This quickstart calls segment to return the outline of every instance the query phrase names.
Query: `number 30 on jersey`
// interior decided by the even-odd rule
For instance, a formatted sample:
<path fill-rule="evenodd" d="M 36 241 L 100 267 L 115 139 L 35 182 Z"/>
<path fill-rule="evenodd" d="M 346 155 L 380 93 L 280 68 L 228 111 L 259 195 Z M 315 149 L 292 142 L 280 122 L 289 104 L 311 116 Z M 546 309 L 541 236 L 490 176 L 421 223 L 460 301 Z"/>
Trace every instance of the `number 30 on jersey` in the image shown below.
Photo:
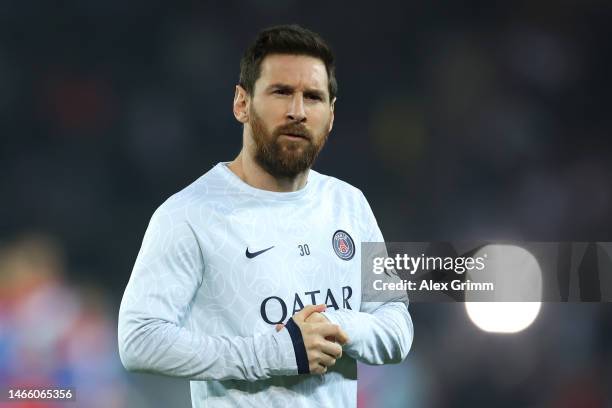
<path fill-rule="evenodd" d="M 302 244 L 297 246 L 300 252 L 300 256 L 306 256 L 310 255 L 310 250 L 308 244 Z"/>

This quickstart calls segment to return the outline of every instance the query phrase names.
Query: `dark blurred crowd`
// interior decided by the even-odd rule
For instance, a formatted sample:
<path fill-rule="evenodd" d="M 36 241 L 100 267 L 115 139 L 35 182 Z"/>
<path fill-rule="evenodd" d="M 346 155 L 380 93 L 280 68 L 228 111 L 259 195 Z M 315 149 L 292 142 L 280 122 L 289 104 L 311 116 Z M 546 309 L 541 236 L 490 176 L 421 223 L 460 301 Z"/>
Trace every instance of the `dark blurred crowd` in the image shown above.
<path fill-rule="evenodd" d="M 321 33 L 336 51 L 339 89 L 334 130 L 315 168 L 359 186 L 370 201 L 387 241 L 494 239 L 612 241 L 612 149 L 609 93 L 612 58 L 607 42 L 612 36 L 612 7 L 606 1 L 430 2 L 381 1 L 373 3 L 232 1 L 220 3 L 184 2 L 180 4 L 110 1 L 51 2 L 6 0 L 0 14 L 0 234 L 2 273 L 0 277 L 0 380 L 67 383 L 77 379 L 84 395 L 92 384 L 108 384 L 97 389 L 121 400 L 114 354 L 114 318 L 150 215 L 161 202 L 221 161 L 233 159 L 241 146 L 241 128 L 232 116 L 231 105 L 242 51 L 261 27 L 294 21 Z M 480 406 L 468 398 L 477 379 L 494 380 L 495 357 L 504 353 L 505 344 L 475 332 L 489 356 L 436 353 L 454 337 L 447 327 L 470 325 L 468 321 L 456 321 L 459 312 L 434 305 L 417 305 L 415 351 L 401 369 L 383 368 L 364 370 L 404 384 L 398 377 L 410 375 L 413 387 L 391 388 L 389 398 L 402 390 L 410 395 L 395 400 L 418 406 L 434 406 L 431 398 L 414 399 L 425 390 L 446 395 L 437 406 Z M 592 309 L 556 305 L 533 336 L 518 334 L 511 344 L 522 342 L 537 363 L 521 381 L 535 381 L 553 394 L 571 389 L 564 381 L 574 384 L 571 374 L 552 385 L 541 379 L 555 370 L 554 357 L 569 365 L 579 350 L 585 353 L 581 392 L 595 397 L 595 403 L 566 405 L 528 396 L 540 395 L 537 387 L 510 406 L 601 406 L 600 374 L 596 361 L 611 363 L 608 343 L 612 340 L 609 306 L 591 305 Z M 567 312 L 577 328 L 559 331 Z M 495 400 L 497 387 L 485 386 Z M 456 374 L 443 373 L 453 363 Z M 528 390 L 517 378 L 513 386 Z M 542 345 L 561 344 L 559 350 Z"/>

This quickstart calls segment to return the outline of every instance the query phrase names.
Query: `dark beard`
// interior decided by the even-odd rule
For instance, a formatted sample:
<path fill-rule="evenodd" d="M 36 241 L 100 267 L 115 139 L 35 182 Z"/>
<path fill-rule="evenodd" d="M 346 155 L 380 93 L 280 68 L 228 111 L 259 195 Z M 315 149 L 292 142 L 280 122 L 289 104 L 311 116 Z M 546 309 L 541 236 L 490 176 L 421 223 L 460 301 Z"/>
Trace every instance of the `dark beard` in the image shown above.
<path fill-rule="evenodd" d="M 324 135 L 319 144 L 314 144 L 312 134 L 301 124 L 295 122 L 278 127 L 272 133 L 268 132 L 262 120 L 251 106 L 251 117 L 249 122 L 251 127 L 256 148 L 255 157 L 256 162 L 267 172 L 275 178 L 284 178 L 293 179 L 299 174 L 311 168 L 317 156 L 327 140 L 328 132 Z M 304 135 L 308 138 L 301 141 L 283 141 L 278 138 L 283 134 Z"/>

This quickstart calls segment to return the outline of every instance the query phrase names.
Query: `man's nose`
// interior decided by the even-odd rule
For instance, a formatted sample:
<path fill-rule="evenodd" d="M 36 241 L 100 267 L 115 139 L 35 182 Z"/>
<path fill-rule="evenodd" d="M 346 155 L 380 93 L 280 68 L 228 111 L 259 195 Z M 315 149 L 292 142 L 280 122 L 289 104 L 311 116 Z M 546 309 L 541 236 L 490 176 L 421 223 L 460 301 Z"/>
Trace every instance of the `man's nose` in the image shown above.
<path fill-rule="evenodd" d="M 300 122 L 304 122 L 306 119 L 306 113 L 304 109 L 304 102 L 302 94 L 295 94 L 292 99 L 287 113 L 287 117 L 293 121 Z"/>

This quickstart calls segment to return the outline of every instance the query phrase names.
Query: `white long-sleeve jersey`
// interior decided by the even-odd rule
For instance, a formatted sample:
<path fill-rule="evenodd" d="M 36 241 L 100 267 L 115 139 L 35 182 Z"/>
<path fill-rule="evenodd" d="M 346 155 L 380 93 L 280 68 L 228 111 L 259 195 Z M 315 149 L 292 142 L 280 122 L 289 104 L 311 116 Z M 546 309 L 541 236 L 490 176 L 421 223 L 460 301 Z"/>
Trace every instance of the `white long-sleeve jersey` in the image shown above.
<path fill-rule="evenodd" d="M 127 369 L 190 379 L 192 407 L 355 407 L 357 396 L 357 360 L 369 364 L 398 363 L 406 357 L 412 343 L 413 328 L 406 302 L 361 303 L 361 271 L 360 248 L 362 241 L 382 242 L 383 238 L 370 208 L 361 191 L 340 180 L 310 170 L 307 183 L 301 190 L 285 193 L 260 190 L 246 184 L 223 163 L 219 163 L 196 181 L 164 202 L 152 216 L 121 303 L 118 329 L 120 358 Z M 351 342 L 343 347 L 343 357 L 324 375 L 303 374 L 308 367 L 299 330 L 289 318 L 306 305 L 327 303 L 326 317 L 346 330 Z M 289 323 L 286 329 L 276 332 L 275 323 Z"/>

